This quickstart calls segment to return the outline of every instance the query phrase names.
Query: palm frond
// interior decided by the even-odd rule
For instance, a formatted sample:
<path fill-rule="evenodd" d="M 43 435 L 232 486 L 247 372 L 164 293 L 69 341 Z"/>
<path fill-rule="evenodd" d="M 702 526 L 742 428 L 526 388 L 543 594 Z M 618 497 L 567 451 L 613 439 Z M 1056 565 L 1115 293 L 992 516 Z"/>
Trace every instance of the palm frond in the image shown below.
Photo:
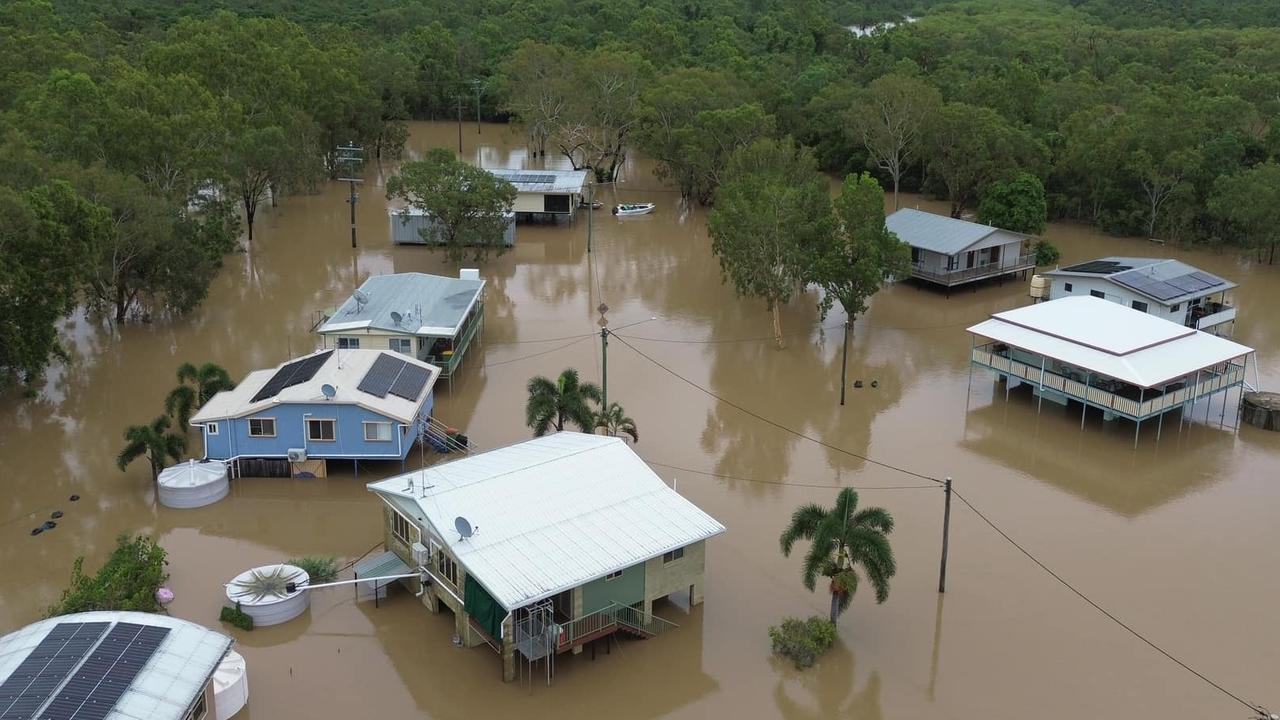
<path fill-rule="evenodd" d="M 789 556 L 795 541 L 802 539 L 811 539 L 817 527 L 825 517 L 827 512 L 823 507 L 810 503 L 797 508 L 794 512 L 791 521 L 781 535 L 779 541 L 784 556 Z"/>
<path fill-rule="evenodd" d="M 892 517 L 885 509 L 877 507 L 869 507 L 858 511 L 853 518 L 853 524 L 860 526 L 874 528 L 886 534 L 890 533 L 895 525 Z"/>

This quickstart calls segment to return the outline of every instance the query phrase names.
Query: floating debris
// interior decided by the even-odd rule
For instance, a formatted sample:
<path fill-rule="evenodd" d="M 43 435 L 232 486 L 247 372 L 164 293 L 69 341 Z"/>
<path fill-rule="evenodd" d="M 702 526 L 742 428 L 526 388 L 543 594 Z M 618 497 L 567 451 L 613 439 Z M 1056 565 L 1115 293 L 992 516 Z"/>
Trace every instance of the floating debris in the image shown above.
<path fill-rule="evenodd" d="M 80 496 L 76 494 L 72 494 L 69 498 L 70 501 L 75 502 L 79 500 Z"/>
<path fill-rule="evenodd" d="M 878 387 L 878 381 L 873 379 L 870 383 L 870 387 L 874 388 Z"/>
<path fill-rule="evenodd" d="M 52 512 L 51 517 L 55 519 L 62 518 L 64 513 L 59 510 L 55 510 L 57 511 Z"/>
<path fill-rule="evenodd" d="M 35 536 L 41 534 L 43 531 L 43 527 L 37 527 L 32 529 L 30 535 Z"/>
<path fill-rule="evenodd" d="M 854 381 L 853 386 L 855 388 L 862 388 L 863 386 L 863 381 L 859 379 Z"/>
<path fill-rule="evenodd" d="M 57 525 L 56 521 L 50 520 L 44 523 L 42 527 L 46 530 L 54 529 Z"/>

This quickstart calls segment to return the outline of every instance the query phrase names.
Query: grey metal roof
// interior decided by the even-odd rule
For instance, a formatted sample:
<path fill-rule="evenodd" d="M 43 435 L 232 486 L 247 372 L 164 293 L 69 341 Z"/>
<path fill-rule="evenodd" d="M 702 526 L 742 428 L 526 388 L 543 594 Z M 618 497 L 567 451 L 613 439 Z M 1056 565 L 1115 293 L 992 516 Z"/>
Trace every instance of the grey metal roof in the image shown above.
<path fill-rule="evenodd" d="M 886 217 L 886 226 L 902 240 L 913 247 L 948 255 L 954 255 L 997 232 L 1003 232 L 1021 238 L 1029 236 L 993 227 L 910 208 L 902 208 Z"/>
<path fill-rule="evenodd" d="M 1178 304 L 1187 300 L 1214 294 L 1237 287 L 1237 284 L 1203 271 L 1186 263 L 1174 259 L 1110 256 L 1082 264 L 1113 263 L 1116 267 L 1116 271 L 1103 274 L 1073 270 L 1081 265 L 1047 271 L 1040 274 L 1051 277 L 1098 277 L 1166 305 Z"/>
<path fill-rule="evenodd" d="M 317 331 L 322 334 L 370 329 L 421 336 L 452 336 L 458 332 L 463 321 L 483 290 L 486 281 L 451 278 L 420 273 L 400 273 L 371 276 L 358 290 L 365 297 L 365 302 L 358 302 L 354 293 Z M 394 322 L 392 312 L 400 314 L 400 323 Z"/>
<path fill-rule="evenodd" d="M 537 170 L 486 168 L 488 172 L 513 184 L 518 192 L 526 193 L 581 194 L 587 179 L 587 171 Z"/>

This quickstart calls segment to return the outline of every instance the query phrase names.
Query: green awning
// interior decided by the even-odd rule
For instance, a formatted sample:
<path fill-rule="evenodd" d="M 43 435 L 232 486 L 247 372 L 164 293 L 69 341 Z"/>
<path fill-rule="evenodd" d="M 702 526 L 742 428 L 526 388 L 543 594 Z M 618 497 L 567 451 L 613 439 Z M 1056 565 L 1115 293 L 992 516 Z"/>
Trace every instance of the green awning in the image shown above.
<path fill-rule="evenodd" d="M 474 577 L 467 576 L 464 588 L 464 609 L 489 636 L 495 640 L 501 639 L 501 626 L 506 614 L 505 610 Z"/>

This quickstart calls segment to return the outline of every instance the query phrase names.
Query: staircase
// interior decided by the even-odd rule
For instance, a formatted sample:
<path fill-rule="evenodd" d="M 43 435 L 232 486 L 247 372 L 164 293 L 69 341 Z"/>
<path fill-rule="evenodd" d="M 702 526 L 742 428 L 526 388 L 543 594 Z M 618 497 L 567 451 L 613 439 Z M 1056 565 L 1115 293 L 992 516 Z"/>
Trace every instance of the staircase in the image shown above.
<path fill-rule="evenodd" d="M 556 647 L 557 652 L 566 652 L 574 647 L 617 632 L 622 631 L 640 638 L 651 638 L 667 630 L 678 626 L 674 623 L 632 607 L 616 603 L 612 603 L 600 610 L 572 620 L 560 626 L 560 632 L 557 638 Z"/>
<path fill-rule="evenodd" d="M 419 420 L 419 432 L 420 442 L 424 442 L 438 452 L 443 453 L 457 453 L 468 455 L 479 450 L 466 435 L 460 433 L 451 434 L 448 426 L 433 417 L 428 416 Z"/>

